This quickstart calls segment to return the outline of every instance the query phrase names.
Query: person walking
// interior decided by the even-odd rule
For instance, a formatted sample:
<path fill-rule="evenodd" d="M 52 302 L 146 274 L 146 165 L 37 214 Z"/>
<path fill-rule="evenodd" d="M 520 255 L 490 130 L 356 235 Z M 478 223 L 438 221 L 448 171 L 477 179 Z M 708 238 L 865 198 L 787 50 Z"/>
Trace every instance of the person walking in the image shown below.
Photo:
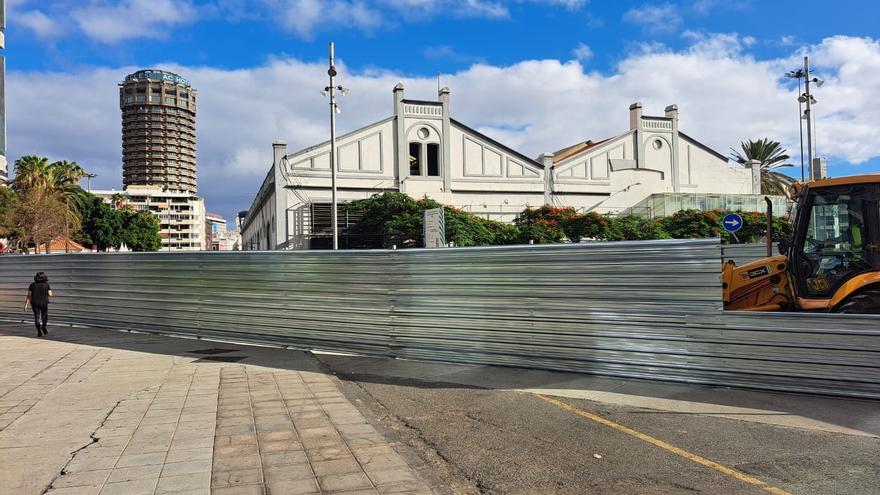
<path fill-rule="evenodd" d="M 26 312 L 29 304 L 33 311 L 35 323 L 38 332 L 38 336 L 47 335 L 48 331 L 46 327 L 48 318 L 48 307 L 49 299 L 53 294 L 48 282 L 48 277 L 44 272 L 40 271 L 34 277 L 34 282 L 29 285 L 24 306 Z"/>

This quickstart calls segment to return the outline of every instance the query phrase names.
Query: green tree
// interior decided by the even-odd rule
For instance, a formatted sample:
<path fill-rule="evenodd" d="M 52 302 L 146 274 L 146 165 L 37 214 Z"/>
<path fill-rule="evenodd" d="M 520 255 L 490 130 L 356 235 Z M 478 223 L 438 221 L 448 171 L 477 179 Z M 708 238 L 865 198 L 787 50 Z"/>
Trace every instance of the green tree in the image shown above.
<path fill-rule="evenodd" d="M 0 238 L 9 238 L 11 232 L 15 227 L 12 216 L 12 212 L 15 207 L 16 196 L 13 191 L 5 187 L 0 186 Z"/>
<path fill-rule="evenodd" d="M 122 232 L 122 240 L 132 251 L 143 252 L 158 251 L 161 247 L 160 226 L 158 221 L 154 215 L 145 211 L 135 211 L 127 209 L 116 211 L 121 215 L 123 227 Z"/>
<path fill-rule="evenodd" d="M 111 205 L 105 202 L 102 198 L 89 194 L 81 210 L 81 228 L 75 237 L 77 241 L 86 246 L 93 246 L 100 251 L 119 248 L 122 242 L 123 224 L 122 216 L 119 211 L 113 209 Z"/>
<path fill-rule="evenodd" d="M 8 243 L 6 247 L 6 251 L 16 251 L 20 238 L 24 235 L 15 217 L 16 212 L 18 209 L 18 199 L 16 195 L 12 190 L 0 185 L 0 238 L 6 239 Z"/>
<path fill-rule="evenodd" d="M 741 152 L 731 148 L 731 158 L 738 163 L 745 165 L 751 160 L 756 160 L 760 162 L 761 176 L 761 194 L 780 195 L 789 196 L 789 187 L 795 180 L 791 177 L 776 170 L 785 167 L 792 167 L 790 163 L 785 163 L 790 157 L 778 141 L 772 141 L 767 138 L 741 142 Z"/>

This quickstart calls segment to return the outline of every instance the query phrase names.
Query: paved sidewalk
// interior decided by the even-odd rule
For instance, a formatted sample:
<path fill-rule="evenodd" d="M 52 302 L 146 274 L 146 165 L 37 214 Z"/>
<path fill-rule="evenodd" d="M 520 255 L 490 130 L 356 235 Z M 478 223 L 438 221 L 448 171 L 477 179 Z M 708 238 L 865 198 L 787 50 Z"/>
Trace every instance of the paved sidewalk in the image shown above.
<path fill-rule="evenodd" d="M 418 458 L 384 436 L 338 391 L 336 379 L 320 371 L 311 355 L 302 352 L 134 334 L 50 326 L 49 339 L 34 338 L 29 326 L 1 323 L 0 328 L 0 467 L 0 494 L 104 495 L 121 494 L 382 494 L 386 493 L 429 494 L 438 492 L 423 480 L 426 469 Z"/>

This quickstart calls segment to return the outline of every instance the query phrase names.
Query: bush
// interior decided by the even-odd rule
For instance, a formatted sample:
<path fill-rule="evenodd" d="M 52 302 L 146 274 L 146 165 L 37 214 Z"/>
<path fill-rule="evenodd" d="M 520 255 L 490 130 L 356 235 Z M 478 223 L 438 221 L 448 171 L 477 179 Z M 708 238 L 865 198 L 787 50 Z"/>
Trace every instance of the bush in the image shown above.
<path fill-rule="evenodd" d="M 613 241 L 628 240 L 643 240 L 666 239 L 671 237 L 663 230 L 661 221 L 633 215 L 625 215 L 627 216 L 612 217 L 605 236 L 605 240 Z"/>
<path fill-rule="evenodd" d="M 393 192 L 386 192 L 361 200 L 353 201 L 344 205 L 348 211 L 361 213 L 361 218 L 348 232 L 363 239 L 355 244 L 359 247 L 372 248 L 389 248 L 393 245 L 404 248 L 422 246 L 423 212 L 428 209 L 443 207 L 445 224 L 446 240 L 457 246 L 479 246 L 515 243 L 519 236 L 519 230 L 514 226 L 481 218 L 457 208 L 446 206 L 427 197 L 417 200 L 403 193 Z"/>
<path fill-rule="evenodd" d="M 725 232 L 721 225 L 721 221 L 724 215 L 716 211 L 702 211 L 690 209 L 680 211 L 668 217 L 663 218 L 660 222 L 663 230 L 669 237 L 681 239 L 700 238 L 709 238 L 718 236 Z"/>
<path fill-rule="evenodd" d="M 533 242 L 539 244 L 556 243 L 561 242 L 565 236 L 560 219 L 561 215 L 558 208 L 545 205 L 538 208 L 526 208 L 515 218 L 514 223 L 518 228 L 520 232 L 519 242 L 523 243 L 528 243 Z"/>
<path fill-rule="evenodd" d="M 540 244 L 561 242 L 565 237 L 573 242 L 579 242 L 583 239 L 603 239 L 609 223 L 608 219 L 594 212 L 581 214 L 571 207 L 556 207 L 545 205 L 538 208 L 528 208 L 519 214 L 515 221 L 520 230 L 520 241 L 526 243 L 533 241 Z"/>
<path fill-rule="evenodd" d="M 534 242 L 540 244 L 559 243 L 566 239 L 576 242 L 586 239 L 615 241 L 620 240 L 683 239 L 720 237 L 723 242 L 738 242 L 720 224 L 727 212 L 719 210 L 711 211 L 683 210 L 662 219 L 649 219 L 632 215 L 616 217 L 604 216 L 591 212 L 581 214 L 571 207 L 557 207 L 547 205 L 536 208 L 526 208 L 516 218 L 513 225 L 484 219 L 456 208 L 445 206 L 446 238 L 458 246 L 503 245 Z M 414 247 L 421 246 L 423 210 L 444 206 L 426 197 L 416 200 L 403 193 L 387 192 L 370 198 L 349 203 L 343 207 L 363 213 L 362 219 L 350 229 L 350 233 L 363 235 L 368 240 L 358 247 Z M 766 216 L 762 213 L 737 211 L 745 224 L 735 235 L 739 243 L 758 242 L 766 231 Z M 791 227 L 786 217 L 774 217 L 774 242 L 790 235 Z"/>
<path fill-rule="evenodd" d="M 578 242 L 583 239 L 604 239 L 607 235 L 607 231 L 609 227 L 610 223 L 609 219 L 595 212 L 590 212 L 578 216 L 568 221 L 564 228 L 569 239 L 573 242 Z"/>

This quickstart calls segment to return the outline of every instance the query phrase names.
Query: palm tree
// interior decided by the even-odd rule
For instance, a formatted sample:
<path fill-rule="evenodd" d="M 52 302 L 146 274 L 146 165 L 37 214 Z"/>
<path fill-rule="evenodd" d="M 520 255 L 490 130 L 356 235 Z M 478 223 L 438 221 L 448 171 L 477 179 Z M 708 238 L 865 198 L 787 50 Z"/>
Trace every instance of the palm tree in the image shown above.
<path fill-rule="evenodd" d="M 69 234 L 71 228 L 78 229 L 80 225 L 81 216 L 86 196 L 80 185 L 80 181 L 89 175 L 77 162 L 69 162 L 65 160 L 50 163 L 50 168 L 54 191 L 64 205 L 65 221 L 64 241 L 65 245 L 65 252 L 69 252 Z"/>
<path fill-rule="evenodd" d="M 120 210 L 125 209 L 129 209 L 129 205 L 127 203 L 127 197 L 120 193 L 114 193 L 110 199 L 112 204 L 115 209 Z"/>
<path fill-rule="evenodd" d="M 751 141 L 741 142 L 742 153 L 731 147 L 731 159 L 743 165 L 753 160 L 760 162 L 761 178 L 761 194 L 789 196 L 789 188 L 796 179 L 775 170 L 784 167 L 790 167 L 794 165 L 785 162 L 790 158 L 786 151 L 778 141 L 772 141 L 767 138 Z"/>
<path fill-rule="evenodd" d="M 46 158 L 34 156 L 24 156 L 15 161 L 16 176 L 11 182 L 12 188 L 22 201 L 23 211 L 28 211 L 27 219 L 29 235 L 39 248 L 42 240 L 47 241 L 47 251 L 50 242 L 60 233 L 67 239 L 69 230 L 78 228 L 82 206 L 86 195 L 79 185 L 80 180 L 87 175 L 86 171 L 75 162 L 59 161 L 50 163 Z M 25 206 L 39 207 L 29 209 Z M 61 224 L 61 233 L 57 228 Z"/>

